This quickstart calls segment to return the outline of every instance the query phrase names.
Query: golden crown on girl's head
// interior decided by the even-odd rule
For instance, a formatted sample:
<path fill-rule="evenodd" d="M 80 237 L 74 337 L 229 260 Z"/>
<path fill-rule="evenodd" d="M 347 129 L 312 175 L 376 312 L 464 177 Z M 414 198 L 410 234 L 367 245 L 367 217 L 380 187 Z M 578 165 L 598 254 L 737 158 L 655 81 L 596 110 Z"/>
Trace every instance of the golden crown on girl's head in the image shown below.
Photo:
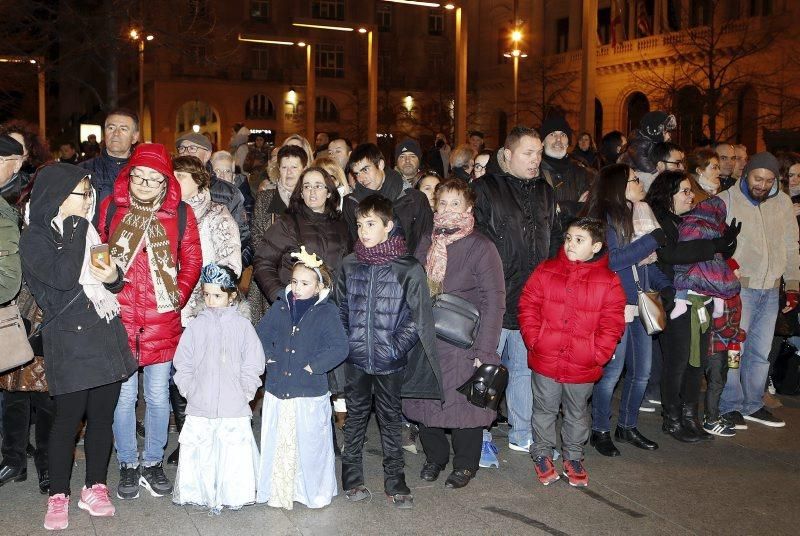
<path fill-rule="evenodd" d="M 297 259 L 301 263 L 307 267 L 311 269 L 318 268 L 323 265 L 323 261 L 317 257 L 317 255 L 313 253 L 310 254 L 306 251 L 305 246 L 301 246 L 300 252 L 293 252 L 290 256 Z"/>

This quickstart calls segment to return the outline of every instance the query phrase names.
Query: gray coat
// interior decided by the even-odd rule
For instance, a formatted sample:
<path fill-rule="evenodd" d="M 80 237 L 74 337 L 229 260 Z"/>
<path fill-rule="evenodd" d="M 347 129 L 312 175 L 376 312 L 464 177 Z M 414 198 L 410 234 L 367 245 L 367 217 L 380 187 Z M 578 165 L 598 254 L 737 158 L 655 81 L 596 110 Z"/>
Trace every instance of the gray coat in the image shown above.
<path fill-rule="evenodd" d="M 467 350 L 461 349 L 437 339 L 436 346 L 442 373 L 444 396 L 443 403 L 437 400 L 403 399 L 403 412 L 410 419 L 430 427 L 449 428 L 474 428 L 489 426 L 495 419 L 495 412 L 479 408 L 468 403 L 465 396 L 457 392 L 457 388 L 467 381 L 475 372 L 474 359 L 478 358 L 483 363 L 496 364 L 500 361 L 496 351 L 500 336 L 505 308 L 505 286 L 501 259 L 493 242 L 477 231 L 447 246 L 448 260 L 443 286 L 444 292 L 451 293 L 467 300 L 479 309 L 481 318 L 478 336 L 473 347 Z M 425 237 L 419 245 L 416 255 L 424 267 L 431 244 L 431 237 Z"/>

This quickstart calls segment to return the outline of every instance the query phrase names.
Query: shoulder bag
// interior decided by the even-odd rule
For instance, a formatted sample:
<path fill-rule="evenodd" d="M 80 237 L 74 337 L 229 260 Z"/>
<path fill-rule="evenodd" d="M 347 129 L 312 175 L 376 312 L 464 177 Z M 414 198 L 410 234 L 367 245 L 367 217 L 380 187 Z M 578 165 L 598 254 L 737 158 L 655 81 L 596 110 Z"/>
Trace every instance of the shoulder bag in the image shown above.
<path fill-rule="evenodd" d="M 469 349 L 474 345 L 478 332 L 480 321 L 480 314 L 478 309 L 468 301 L 453 294 L 442 293 L 433 297 L 433 315 L 436 334 L 437 338 L 459 348 Z"/>
<path fill-rule="evenodd" d="M 3 342 L 4 351 L 0 353 L 0 373 L 22 365 L 31 361 L 34 357 L 34 353 L 30 343 L 20 310 L 16 302 L 12 301 L 9 305 L 0 308 L 0 338 Z"/>
<path fill-rule="evenodd" d="M 661 300 L 660 295 L 657 291 L 644 291 L 641 287 L 636 266 L 634 264 L 632 268 L 634 280 L 637 288 L 638 309 L 639 317 L 648 335 L 655 335 L 661 332 L 665 329 L 667 321 L 667 316 Z"/>

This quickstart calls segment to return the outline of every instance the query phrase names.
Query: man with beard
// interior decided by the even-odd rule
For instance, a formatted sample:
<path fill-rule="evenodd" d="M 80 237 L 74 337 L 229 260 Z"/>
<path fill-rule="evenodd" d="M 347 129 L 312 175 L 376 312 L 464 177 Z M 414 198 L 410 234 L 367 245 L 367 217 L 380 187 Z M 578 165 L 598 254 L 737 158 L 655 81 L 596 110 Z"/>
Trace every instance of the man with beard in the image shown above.
<path fill-rule="evenodd" d="M 719 158 L 720 172 L 719 180 L 720 182 L 720 191 L 727 190 L 733 185 L 737 178 L 734 173 L 738 163 L 738 158 L 736 154 L 735 147 L 729 143 L 718 143 L 714 149 Z"/>
<path fill-rule="evenodd" d="M 405 183 L 404 188 L 413 187 L 421 177 L 420 166 L 422 153 L 418 141 L 411 139 L 405 139 L 396 147 L 395 152 L 396 169 L 401 175 Z"/>
<path fill-rule="evenodd" d="M 568 156 L 567 152 L 570 142 L 572 131 L 566 120 L 559 116 L 551 116 L 544 120 L 541 131 L 544 153 L 541 164 L 541 173 L 550 185 L 554 188 L 556 200 L 560 211 L 560 220 L 565 222 L 574 218 L 578 213 L 588 194 L 589 187 L 593 178 L 593 172 L 586 166 Z"/>
<path fill-rule="evenodd" d="M 747 429 L 747 420 L 771 427 L 784 427 L 784 421 L 776 417 L 764 407 L 762 400 L 769 369 L 768 355 L 770 351 L 779 306 L 786 313 L 797 306 L 800 283 L 800 253 L 798 249 L 798 230 L 791 200 L 779 187 L 780 166 L 778 161 L 771 153 L 763 152 L 754 155 L 743 171 L 741 179 L 729 189 L 717 194 L 725 203 L 727 211 L 726 219 L 729 224 L 734 218 L 743 225 L 733 257 L 740 267 L 742 311 L 740 326 L 747 334 L 739 369 L 729 369 L 726 384 L 720 400 L 720 413 L 738 429 Z M 786 303 L 780 305 L 779 294 L 782 277 L 785 281 Z"/>
<path fill-rule="evenodd" d="M 531 382 L 531 371 L 527 363 L 527 350 L 521 336 L 517 315 L 517 308 L 522 288 L 533 270 L 550 255 L 551 245 L 560 233 L 556 215 L 556 195 L 551 184 L 539 173 L 543 146 L 536 131 L 526 127 L 516 127 L 511 130 L 504 144 L 488 162 L 486 174 L 473 184 L 477 198 L 474 210 L 476 227 L 493 241 L 502 259 L 506 291 L 506 307 L 498 351 L 510 373 L 506 395 L 509 422 L 512 428 L 509 434 L 509 448 L 526 453 L 533 441 L 532 420 L 533 400 Z M 484 441 L 491 440 L 485 433 Z"/>

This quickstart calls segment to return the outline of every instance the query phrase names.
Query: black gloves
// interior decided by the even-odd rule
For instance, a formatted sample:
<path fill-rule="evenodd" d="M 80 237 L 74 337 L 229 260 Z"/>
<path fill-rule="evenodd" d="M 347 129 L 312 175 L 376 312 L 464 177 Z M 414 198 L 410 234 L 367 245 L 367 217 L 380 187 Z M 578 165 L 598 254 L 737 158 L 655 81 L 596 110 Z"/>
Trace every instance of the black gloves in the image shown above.
<path fill-rule="evenodd" d="M 716 253 L 721 253 L 725 259 L 732 257 L 737 247 L 737 238 L 741 230 L 742 225 L 735 217 L 721 237 L 712 240 Z"/>
<path fill-rule="evenodd" d="M 667 242 L 667 238 L 665 233 L 662 228 L 658 228 L 654 230 L 649 234 L 658 242 L 659 248 L 665 246 Z"/>

